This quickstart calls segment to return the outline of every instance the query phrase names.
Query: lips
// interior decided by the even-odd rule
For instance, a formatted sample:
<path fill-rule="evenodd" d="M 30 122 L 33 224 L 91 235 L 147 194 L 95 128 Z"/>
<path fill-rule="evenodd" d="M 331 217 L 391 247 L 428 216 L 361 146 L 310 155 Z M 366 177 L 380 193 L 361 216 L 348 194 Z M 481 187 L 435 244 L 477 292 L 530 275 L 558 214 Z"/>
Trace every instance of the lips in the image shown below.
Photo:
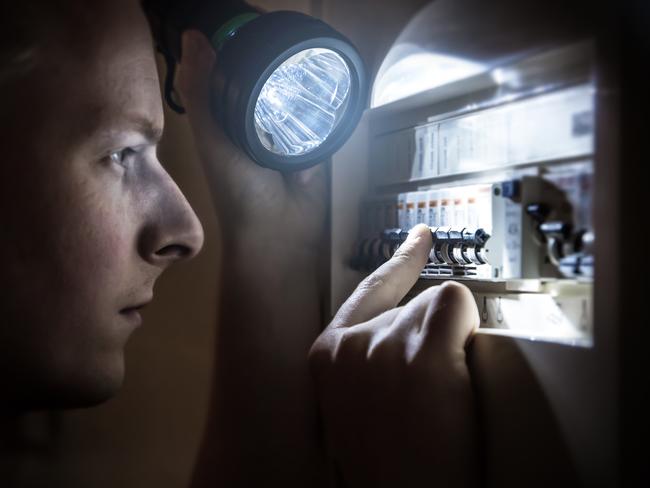
<path fill-rule="evenodd" d="M 147 302 L 144 303 L 124 308 L 119 312 L 122 314 L 127 314 L 140 311 L 142 309 L 149 303 Z"/>
<path fill-rule="evenodd" d="M 152 300 L 150 299 L 146 300 L 134 305 L 131 305 L 120 310 L 119 313 L 132 323 L 137 326 L 143 321 L 139 312 Z"/>

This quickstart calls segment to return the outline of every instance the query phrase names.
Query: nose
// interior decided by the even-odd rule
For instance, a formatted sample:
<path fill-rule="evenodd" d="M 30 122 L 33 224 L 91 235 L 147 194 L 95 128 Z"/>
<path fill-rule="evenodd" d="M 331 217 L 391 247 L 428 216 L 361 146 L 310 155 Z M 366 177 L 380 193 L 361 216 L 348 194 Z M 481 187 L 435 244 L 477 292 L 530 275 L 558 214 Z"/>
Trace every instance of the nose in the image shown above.
<path fill-rule="evenodd" d="M 148 209 L 149 215 L 141 232 L 139 242 L 139 252 L 143 259 L 156 266 L 163 268 L 167 267 L 175 262 L 190 259 L 196 256 L 203 246 L 204 236 L 202 225 L 183 194 L 170 177 L 166 175 L 166 183 L 159 191 L 157 197 Z"/>

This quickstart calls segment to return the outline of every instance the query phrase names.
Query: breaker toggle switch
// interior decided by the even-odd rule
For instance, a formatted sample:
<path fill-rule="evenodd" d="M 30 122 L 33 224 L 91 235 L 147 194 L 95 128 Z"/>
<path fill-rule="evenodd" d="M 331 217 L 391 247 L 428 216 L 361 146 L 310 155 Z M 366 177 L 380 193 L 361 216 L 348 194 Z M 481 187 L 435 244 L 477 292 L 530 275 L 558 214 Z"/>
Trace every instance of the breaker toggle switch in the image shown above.
<path fill-rule="evenodd" d="M 433 244 L 429 256 L 430 261 L 434 264 L 439 265 L 446 265 L 450 264 L 447 262 L 450 258 L 445 256 L 443 253 L 443 245 L 445 245 L 445 252 L 447 248 L 446 244 L 449 239 L 449 235 L 448 230 L 441 228 L 431 229 Z"/>
<path fill-rule="evenodd" d="M 430 228 L 433 242 L 429 256 L 430 264 L 447 267 L 471 266 L 488 264 L 485 245 L 491 236 L 482 228 L 477 229 L 440 227 L 441 228 Z M 399 228 L 392 228 L 383 230 L 379 237 L 363 239 L 358 246 L 357 255 L 352 261 L 353 268 L 361 269 L 373 269 L 392 257 L 400 246 L 408 238 L 408 232 Z"/>
<path fill-rule="evenodd" d="M 464 265 L 466 264 L 460 253 L 462 249 L 462 234 L 463 230 L 458 230 L 450 229 L 448 233 L 449 237 L 443 248 L 443 256 L 447 256 L 446 262 L 450 265 Z"/>
<path fill-rule="evenodd" d="M 488 264 L 484 246 L 491 236 L 483 229 L 478 229 L 474 231 L 466 228 L 460 230 L 451 228 L 432 228 L 433 245 L 429 257 L 432 264 L 443 266 L 458 266 L 479 265 Z"/>
<path fill-rule="evenodd" d="M 474 232 L 465 228 L 463 231 L 463 238 L 461 248 L 461 254 L 466 264 L 473 264 L 478 265 L 489 264 L 486 255 L 485 245 L 491 236 L 483 229 L 479 228 Z"/>
<path fill-rule="evenodd" d="M 383 230 L 381 238 L 383 244 L 381 254 L 384 259 L 387 260 L 391 258 L 398 248 L 406 239 L 409 233 L 399 228 L 397 228 Z"/>

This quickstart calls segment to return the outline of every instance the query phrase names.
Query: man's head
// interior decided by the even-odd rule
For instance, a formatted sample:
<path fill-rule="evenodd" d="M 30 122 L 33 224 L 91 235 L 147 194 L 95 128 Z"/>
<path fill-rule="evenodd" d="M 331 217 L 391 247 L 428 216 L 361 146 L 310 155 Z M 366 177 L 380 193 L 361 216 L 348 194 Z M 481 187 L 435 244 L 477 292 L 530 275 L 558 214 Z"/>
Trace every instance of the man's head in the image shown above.
<path fill-rule="evenodd" d="M 130 334 L 140 322 L 136 309 L 151 300 L 155 280 L 170 263 L 196 255 L 203 243 L 202 227 L 178 188 L 156 159 L 156 144 L 162 130 L 163 116 L 154 56 L 148 27 L 136 1 L 22 0 L 0 23 L 13 23 L 23 35 L 19 42 L 4 43 L 0 50 L 5 71 L 0 71 L 2 94 L 0 117 L 3 174 L 0 184 L 2 279 L 0 339 L 0 397 L 25 407 L 90 405 L 110 397 L 121 385 L 124 372 L 123 349 Z"/>

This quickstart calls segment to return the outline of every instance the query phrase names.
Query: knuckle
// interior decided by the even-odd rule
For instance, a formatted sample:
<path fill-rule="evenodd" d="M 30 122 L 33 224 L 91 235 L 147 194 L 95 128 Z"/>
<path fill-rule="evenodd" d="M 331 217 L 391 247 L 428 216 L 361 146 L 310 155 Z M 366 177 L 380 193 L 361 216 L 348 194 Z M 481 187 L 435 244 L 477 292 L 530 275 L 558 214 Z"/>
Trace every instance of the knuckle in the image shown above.
<path fill-rule="evenodd" d="M 398 293 L 398 287 L 396 281 L 391 279 L 391 269 L 393 269 L 396 262 L 392 261 L 393 262 L 386 263 L 378 270 L 364 279 L 360 284 L 357 289 L 359 296 L 368 296 L 376 294 L 381 290 L 382 296 L 391 296 Z M 397 258 L 398 264 L 402 258 Z M 386 266 L 390 263 L 393 265 L 389 267 Z M 406 257 L 402 259 L 406 262 Z"/>
<path fill-rule="evenodd" d="M 323 332 L 316 340 L 310 349 L 308 356 L 308 361 L 312 369 L 317 370 L 322 370 L 330 366 L 333 361 L 333 352 L 328 332 Z"/>
<path fill-rule="evenodd" d="M 358 288 L 360 291 L 365 292 L 372 291 L 382 287 L 386 284 L 386 279 L 381 272 L 375 272 L 370 275 L 363 280 L 360 284 Z"/>
<path fill-rule="evenodd" d="M 313 367 L 319 367 L 325 362 L 328 351 L 322 348 L 318 342 L 315 342 L 312 346 L 308 354 L 308 358 L 309 364 Z"/>
<path fill-rule="evenodd" d="M 311 368 L 318 372 L 324 372 L 339 368 L 355 359 L 356 351 L 358 348 L 357 339 L 353 331 L 347 329 L 336 329 L 332 331 L 323 333 L 314 343 L 309 353 L 308 358 Z"/>
<path fill-rule="evenodd" d="M 478 310 L 473 296 L 470 290 L 465 286 L 459 283 L 450 281 L 445 283 L 440 287 L 439 294 L 439 301 L 453 317 L 471 323 L 472 328 L 478 325 Z"/>
<path fill-rule="evenodd" d="M 404 243 L 398 248 L 394 254 L 391 259 L 392 262 L 398 264 L 398 265 L 406 263 L 414 258 L 414 246 L 410 243 Z"/>
<path fill-rule="evenodd" d="M 372 346 L 368 351 L 366 359 L 370 366 L 377 369 L 388 369 L 392 371 L 401 370 L 406 364 L 406 358 L 403 352 L 402 344 L 389 334 L 386 334 L 374 341 Z"/>
<path fill-rule="evenodd" d="M 382 361 L 387 352 L 393 347 L 388 330 L 381 330 L 373 335 L 366 357 L 370 363 L 374 363 L 378 361 Z"/>
<path fill-rule="evenodd" d="M 352 329 L 347 328 L 342 330 L 339 337 L 337 347 L 336 345 L 334 360 L 340 359 L 342 356 L 355 351 L 357 348 L 357 341 L 356 335 Z"/>
<path fill-rule="evenodd" d="M 441 300 L 452 303 L 462 302 L 466 299 L 471 298 L 471 293 L 468 288 L 464 285 L 454 281 L 445 281 L 439 288 L 438 293 Z"/>
<path fill-rule="evenodd" d="M 449 281 L 427 290 L 422 300 L 422 304 L 426 307 L 422 330 L 426 351 L 433 352 L 448 358 L 451 353 L 462 352 L 473 331 L 478 325 L 478 312 L 474 298 L 468 288 L 461 284 Z"/>
<path fill-rule="evenodd" d="M 446 281 L 440 285 L 429 288 L 423 291 L 414 301 L 417 302 L 417 306 L 427 309 L 430 313 L 435 311 L 449 313 L 453 314 L 474 304 L 473 296 L 467 287 L 459 283 L 451 281 Z"/>

